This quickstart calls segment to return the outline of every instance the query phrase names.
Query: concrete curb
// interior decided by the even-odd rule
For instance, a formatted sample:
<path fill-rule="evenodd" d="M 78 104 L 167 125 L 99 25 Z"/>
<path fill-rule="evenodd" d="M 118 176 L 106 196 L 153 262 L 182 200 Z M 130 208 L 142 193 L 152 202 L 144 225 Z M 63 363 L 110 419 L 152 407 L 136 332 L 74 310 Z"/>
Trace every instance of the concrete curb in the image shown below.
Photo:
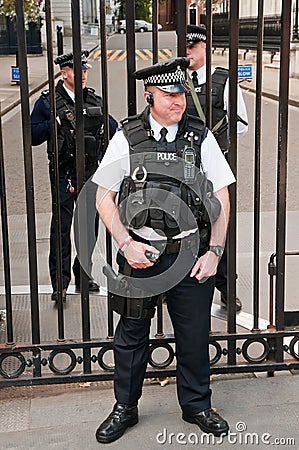
<path fill-rule="evenodd" d="M 274 94 L 269 92 L 263 91 L 262 93 L 262 97 L 268 98 L 277 101 L 279 101 L 279 95 Z M 248 92 L 255 93 L 256 93 L 256 89 L 248 86 L 241 85 L 240 88 Z M 289 98 L 288 103 L 289 106 L 299 107 L 299 101 Z"/>

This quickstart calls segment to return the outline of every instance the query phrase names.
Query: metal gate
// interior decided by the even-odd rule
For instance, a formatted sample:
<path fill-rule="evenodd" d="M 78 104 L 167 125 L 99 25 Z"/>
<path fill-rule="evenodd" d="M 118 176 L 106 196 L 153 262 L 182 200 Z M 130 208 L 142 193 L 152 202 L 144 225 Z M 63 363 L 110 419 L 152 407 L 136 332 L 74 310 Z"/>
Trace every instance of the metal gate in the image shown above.
<path fill-rule="evenodd" d="M 109 307 L 109 301 L 103 300 L 105 317 L 94 317 L 98 310 L 92 308 L 100 300 L 90 298 L 85 274 L 81 272 L 83 279 L 81 296 L 77 303 L 66 305 L 62 302 L 61 262 L 58 261 L 58 287 L 59 299 L 57 308 L 53 309 L 49 297 L 43 302 L 38 279 L 38 254 L 32 155 L 30 135 L 30 118 L 28 76 L 23 1 L 16 0 L 18 47 L 20 71 L 20 82 L 24 167 L 28 245 L 27 260 L 30 277 L 30 293 L 21 302 L 12 294 L 10 236 L 4 159 L 9 149 L 3 147 L 3 135 L 2 116 L 0 123 L 0 158 L 2 253 L 0 257 L 3 271 L 6 319 L 1 321 L 2 341 L 0 345 L 0 386 L 14 386 L 108 380 L 113 378 L 113 361 L 112 356 L 115 315 Z M 258 15 L 254 110 L 254 165 L 252 177 L 254 185 L 253 236 L 251 243 L 252 267 L 249 271 L 252 278 L 252 313 L 248 327 L 239 324 L 234 302 L 229 302 L 227 314 L 222 314 L 224 329 L 218 331 L 212 327 L 210 335 L 211 373 L 275 372 L 281 370 L 299 370 L 299 311 L 286 311 L 286 257 L 296 258 L 298 251 L 286 251 L 288 124 L 289 73 L 292 2 L 282 1 L 281 18 L 280 63 L 277 144 L 274 150 L 277 160 L 276 186 L 275 231 L 276 246 L 269 255 L 268 274 L 262 278 L 263 285 L 269 282 L 268 309 L 268 318 L 260 321 L 261 297 L 261 271 L 266 268 L 261 266 L 260 248 L 264 238 L 261 226 L 261 160 L 264 152 L 261 144 L 262 108 L 264 1 L 258 0 Z M 153 327 L 149 367 L 145 377 L 175 376 L 175 340 L 169 328 L 169 321 L 162 302 L 157 307 L 158 312 Z M 237 111 L 239 0 L 231 0 L 229 16 L 230 32 L 229 44 L 230 92 L 230 164 L 238 180 L 238 160 L 243 157 L 237 150 L 238 146 L 236 134 Z M 126 1 L 127 98 L 128 116 L 136 113 L 137 96 L 136 83 L 131 75 L 136 70 L 135 48 L 134 11 L 135 1 Z M 229 273 L 228 278 L 229 298 L 236 298 L 237 248 L 237 236 L 241 226 L 238 221 L 239 213 L 237 206 L 237 186 L 232 186 L 230 190 L 231 202 L 231 214 L 228 243 L 229 253 Z M 51 1 L 45 0 L 47 39 L 48 70 L 51 108 L 51 133 L 56 136 L 52 32 Z M 108 128 L 108 94 L 107 49 L 105 14 L 105 1 L 100 1 L 100 24 L 102 92 L 106 124 Z M 83 187 L 84 170 L 82 96 L 76 94 L 77 132 L 77 174 L 79 190 Z M 72 0 L 72 19 L 74 62 L 75 73 L 81 73 L 81 55 L 80 0 Z M 177 38 L 177 56 L 185 55 L 186 2 L 177 0 L 175 11 Z M 206 12 L 207 34 L 207 86 L 211 88 L 212 36 L 212 4 L 207 0 Z M 159 40 L 158 25 L 158 0 L 152 0 L 153 20 L 152 45 L 153 63 L 158 61 Z M 55 339 L 49 340 L 44 330 L 49 314 L 56 319 L 57 334 Z M 21 335 L 16 318 L 27 314 L 30 337 Z M 78 335 L 74 336 L 68 332 L 69 323 L 74 321 L 80 322 Z M 105 235 L 107 261 L 111 263 L 111 240 Z M 78 77 L 75 81 L 75 92 L 80 94 L 81 82 Z M 99 321 L 103 323 L 99 333 L 93 324 Z M 57 154 L 56 150 L 56 180 L 58 175 Z M 222 316 L 216 307 L 215 315 Z M 211 113 L 206 122 L 211 124 Z M 57 234 L 60 227 L 57 219 Z"/>

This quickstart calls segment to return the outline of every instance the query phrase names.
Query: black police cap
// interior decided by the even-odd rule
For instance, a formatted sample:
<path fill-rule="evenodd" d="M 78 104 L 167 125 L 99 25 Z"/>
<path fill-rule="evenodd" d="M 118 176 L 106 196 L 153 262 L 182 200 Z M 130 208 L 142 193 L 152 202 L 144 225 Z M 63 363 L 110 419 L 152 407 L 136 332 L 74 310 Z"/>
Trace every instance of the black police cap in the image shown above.
<path fill-rule="evenodd" d="M 134 73 L 135 78 L 139 80 L 143 80 L 145 87 L 150 86 L 155 86 L 166 92 L 175 93 L 185 92 L 188 88 L 186 81 L 186 70 L 190 62 L 188 58 L 184 57 L 179 57 L 177 58 L 173 58 L 139 70 Z"/>
<path fill-rule="evenodd" d="M 194 25 L 187 25 L 187 33 L 186 35 L 187 45 L 191 45 L 195 44 L 199 42 L 206 42 L 206 28 L 202 25 L 198 26 Z"/>
<path fill-rule="evenodd" d="M 54 63 L 58 65 L 62 68 L 66 66 L 73 67 L 74 63 L 74 60 L 73 53 L 69 53 L 67 54 L 61 55 L 57 57 L 54 61 Z M 82 50 L 81 54 L 81 58 L 82 70 L 85 70 L 90 68 L 93 67 L 89 64 L 87 59 L 89 55 L 89 51 L 85 50 Z"/>

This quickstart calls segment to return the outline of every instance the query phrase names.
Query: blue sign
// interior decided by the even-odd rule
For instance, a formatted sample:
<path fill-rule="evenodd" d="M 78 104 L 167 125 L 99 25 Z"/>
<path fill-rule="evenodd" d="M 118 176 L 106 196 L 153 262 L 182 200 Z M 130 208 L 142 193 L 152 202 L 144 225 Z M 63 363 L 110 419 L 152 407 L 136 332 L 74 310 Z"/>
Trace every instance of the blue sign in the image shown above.
<path fill-rule="evenodd" d="M 20 82 L 20 71 L 19 67 L 11 67 L 11 81 L 14 82 Z"/>
<path fill-rule="evenodd" d="M 239 65 L 238 68 L 238 78 L 241 79 L 252 79 L 253 77 L 252 65 Z"/>

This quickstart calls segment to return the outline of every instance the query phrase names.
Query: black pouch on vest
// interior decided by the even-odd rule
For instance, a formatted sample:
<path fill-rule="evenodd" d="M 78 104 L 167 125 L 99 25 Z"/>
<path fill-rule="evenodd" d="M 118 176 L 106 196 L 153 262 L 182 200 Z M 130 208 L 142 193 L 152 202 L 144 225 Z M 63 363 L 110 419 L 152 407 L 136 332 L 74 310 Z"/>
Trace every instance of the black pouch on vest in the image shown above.
<path fill-rule="evenodd" d="M 87 155 L 89 159 L 97 159 L 97 157 L 99 153 L 99 149 L 98 140 L 92 135 L 84 135 L 85 151 L 86 157 Z"/>
<path fill-rule="evenodd" d="M 122 201 L 121 208 L 119 207 L 121 212 L 120 216 L 122 223 L 126 225 L 130 225 L 134 228 L 138 229 L 144 226 L 147 220 L 148 216 L 148 211 L 149 203 L 143 199 L 142 203 L 140 200 L 140 192 L 133 192 L 126 198 Z"/>
<path fill-rule="evenodd" d="M 177 186 L 170 186 L 169 193 L 166 200 L 166 208 L 167 212 L 165 212 L 165 222 L 167 227 L 170 228 L 177 228 L 180 224 L 180 210 L 181 195 L 181 191 L 179 187 Z"/>
<path fill-rule="evenodd" d="M 130 225 L 137 229 L 138 229 L 145 225 L 148 215 L 148 206 L 145 202 L 143 190 L 136 191 L 136 186 L 134 182 L 131 177 L 125 177 L 123 181 L 120 189 L 120 193 L 118 201 L 118 209 L 120 217 L 121 222 L 126 226 Z"/>
<path fill-rule="evenodd" d="M 85 114 L 88 117 L 101 117 L 103 116 L 102 109 L 100 106 L 90 106 L 85 108 Z"/>
<path fill-rule="evenodd" d="M 99 137 L 97 137 L 102 121 L 103 114 L 101 106 L 89 106 L 84 109 L 84 131 L 85 149 L 85 153 L 89 161 L 90 162 L 94 162 L 97 158 L 100 153 Z"/>
<path fill-rule="evenodd" d="M 177 228 L 180 215 L 180 202 L 181 200 L 180 189 L 177 185 L 170 183 L 163 183 L 155 181 L 151 181 L 147 183 L 147 189 L 145 194 L 150 206 L 151 227 L 163 230 L 165 227 L 170 228 Z"/>
<path fill-rule="evenodd" d="M 75 136 L 69 133 L 66 133 L 63 141 L 62 143 L 60 139 L 58 142 L 59 159 L 59 163 L 62 164 L 68 162 L 72 162 L 73 163 L 75 156 L 76 147 L 75 146 Z"/>
<path fill-rule="evenodd" d="M 215 223 L 219 216 L 221 211 L 221 204 L 217 197 L 213 194 L 213 184 L 203 173 L 199 172 L 197 175 L 197 181 L 194 185 L 194 190 L 190 189 L 190 194 L 192 199 L 192 203 L 195 207 L 199 207 L 200 203 L 203 203 L 204 207 L 201 212 L 203 222 L 208 223 L 208 222 Z"/>
<path fill-rule="evenodd" d="M 62 151 L 65 140 L 65 135 L 64 133 L 60 132 L 57 137 L 58 148 L 58 152 L 59 158 L 62 154 Z"/>

